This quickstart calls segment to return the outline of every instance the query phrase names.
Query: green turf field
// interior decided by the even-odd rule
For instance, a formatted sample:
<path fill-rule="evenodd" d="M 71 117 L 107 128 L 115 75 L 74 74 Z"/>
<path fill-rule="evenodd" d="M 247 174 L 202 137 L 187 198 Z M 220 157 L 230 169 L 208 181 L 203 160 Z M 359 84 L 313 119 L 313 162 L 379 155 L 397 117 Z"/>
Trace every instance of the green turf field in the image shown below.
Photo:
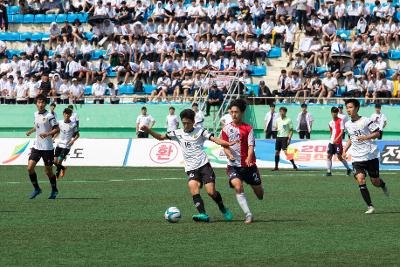
<path fill-rule="evenodd" d="M 59 184 L 60 193 L 57 201 L 48 200 L 49 186 L 40 167 L 38 173 L 44 193 L 34 200 L 27 199 L 32 190 L 24 167 L 2 167 L 0 173 L 0 266 L 169 266 L 322 266 L 400 266 L 400 180 L 397 172 L 383 172 L 382 176 L 391 190 L 391 198 L 386 198 L 380 190 L 369 185 L 372 198 L 378 212 L 373 215 L 363 215 L 366 208 L 354 180 L 343 175 L 343 171 L 336 172 L 337 176 L 323 177 L 323 171 L 282 171 L 276 174 L 268 170 L 262 170 L 266 193 L 264 201 L 258 201 L 247 187 L 248 201 L 256 220 L 252 225 L 245 225 L 233 192 L 228 187 L 224 170 L 217 170 L 217 187 L 234 215 L 234 222 L 225 222 L 214 203 L 203 193 L 207 210 L 213 220 L 208 224 L 197 224 L 191 221 L 191 215 L 195 212 L 182 169 L 118 168 L 104 168 L 72 167 L 67 170 L 66 176 Z M 163 218 L 163 211 L 170 206 L 180 207 L 183 217 L 178 224 L 169 224 Z"/>

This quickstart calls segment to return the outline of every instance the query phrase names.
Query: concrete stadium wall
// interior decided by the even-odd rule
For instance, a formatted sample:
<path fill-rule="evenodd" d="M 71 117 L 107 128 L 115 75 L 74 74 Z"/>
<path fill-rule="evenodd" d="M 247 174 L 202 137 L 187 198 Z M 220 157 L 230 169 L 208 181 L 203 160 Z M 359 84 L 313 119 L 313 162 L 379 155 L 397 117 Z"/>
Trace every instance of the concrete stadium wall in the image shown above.
<path fill-rule="evenodd" d="M 134 137 L 135 133 L 135 120 L 143 105 L 136 104 L 106 105 L 92 105 L 77 105 L 76 109 L 79 115 L 81 132 L 82 137 L 91 138 L 127 138 Z M 34 105 L 0 105 L 0 137 L 23 137 L 26 130 L 33 126 L 33 114 L 36 109 Z M 313 116 L 315 121 L 313 128 L 312 139 L 326 139 L 329 135 L 328 123 L 330 119 L 330 110 L 331 106 L 310 106 L 309 109 Z M 384 139 L 389 140 L 400 140 L 400 124 L 397 120 L 400 112 L 400 107 L 392 106 L 385 106 L 381 109 L 388 119 L 388 124 L 385 129 Z M 263 105 L 249 106 L 246 116 L 246 121 L 252 124 L 255 129 L 257 138 L 263 138 L 264 116 L 270 107 Z M 161 132 L 165 132 L 165 118 L 168 113 L 169 105 L 147 105 L 148 111 L 156 120 L 155 130 Z M 285 105 L 288 109 L 288 114 L 295 123 L 300 107 L 299 105 Z M 361 114 L 365 116 L 370 116 L 374 111 L 374 107 L 361 107 Z M 58 119 L 62 119 L 62 112 L 66 105 L 58 105 L 56 111 Z M 174 105 L 177 115 L 182 110 L 190 105 L 182 105 Z M 210 116 L 205 122 L 208 127 L 212 125 Z M 294 138 L 298 138 L 296 134 Z"/>

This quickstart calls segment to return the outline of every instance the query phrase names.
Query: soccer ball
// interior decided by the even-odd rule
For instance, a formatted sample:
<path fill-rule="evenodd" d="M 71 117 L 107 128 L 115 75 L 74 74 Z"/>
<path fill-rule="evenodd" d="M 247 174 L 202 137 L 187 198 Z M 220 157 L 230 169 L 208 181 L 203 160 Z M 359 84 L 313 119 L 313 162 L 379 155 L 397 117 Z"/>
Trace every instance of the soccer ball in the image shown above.
<path fill-rule="evenodd" d="M 164 216 L 164 217 L 168 222 L 173 223 L 175 223 L 179 221 L 181 217 L 181 214 L 179 209 L 175 207 L 170 207 L 165 211 Z"/>

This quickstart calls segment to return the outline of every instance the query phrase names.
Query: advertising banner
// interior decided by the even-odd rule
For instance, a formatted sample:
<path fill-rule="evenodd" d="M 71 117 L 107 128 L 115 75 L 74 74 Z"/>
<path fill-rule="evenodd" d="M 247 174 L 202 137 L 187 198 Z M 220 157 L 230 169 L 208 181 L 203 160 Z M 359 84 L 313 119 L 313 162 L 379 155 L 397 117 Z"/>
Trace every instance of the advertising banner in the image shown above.
<path fill-rule="evenodd" d="M 178 143 L 173 141 L 159 141 L 152 139 L 87 139 L 81 138 L 73 146 L 67 158 L 66 165 L 73 166 L 118 166 L 141 167 L 184 167 L 182 151 Z M 301 168 L 307 168 L 326 169 L 326 163 L 328 140 L 309 140 L 307 141 L 293 141 L 288 148 L 288 158 L 281 150 L 280 155 L 280 168 L 291 168 L 292 166 L 288 159 L 294 159 L 297 165 Z M 29 157 L 31 147 L 33 146 L 33 139 L 25 138 L 0 138 L 0 165 L 26 165 Z M 381 153 L 380 162 L 382 170 L 400 170 L 400 141 L 377 141 Z M 256 147 L 257 165 L 261 168 L 270 168 L 274 167 L 275 150 L 275 140 L 256 140 Z M 227 161 L 226 157 L 221 147 L 210 141 L 205 142 L 205 150 L 213 167 L 226 167 Z M 333 168 L 343 168 L 342 164 L 334 156 L 333 163 Z M 351 156 L 347 159 L 350 163 Z"/>

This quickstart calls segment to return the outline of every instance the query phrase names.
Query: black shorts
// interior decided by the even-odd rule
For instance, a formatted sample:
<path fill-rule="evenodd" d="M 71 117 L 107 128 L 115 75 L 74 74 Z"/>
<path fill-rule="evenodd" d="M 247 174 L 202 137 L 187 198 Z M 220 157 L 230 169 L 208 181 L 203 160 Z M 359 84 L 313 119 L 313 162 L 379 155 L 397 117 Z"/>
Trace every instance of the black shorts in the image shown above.
<path fill-rule="evenodd" d="M 359 162 L 354 162 L 352 163 L 354 174 L 355 176 L 360 173 L 362 173 L 365 175 L 369 174 L 370 178 L 379 178 L 379 162 L 378 158 L 376 158 L 371 160 Z"/>
<path fill-rule="evenodd" d="M 60 160 L 63 160 L 67 158 L 65 157 L 69 154 L 70 150 L 71 149 L 66 148 L 62 148 L 57 146 L 55 150 L 54 157 Z"/>
<path fill-rule="evenodd" d="M 291 43 L 285 42 L 285 52 L 289 52 L 293 53 L 294 49 L 294 43 Z"/>
<path fill-rule="evenodd" d="M 229 178 L 229 183 L 232 188 L 231 179 L 239 178 L 240 180 L 245 182 L 250 185 L 261 185 L 262 182 L 261 179 L 257 166 L 253 165 L 255 166 L 248 167 L 244 167 L 228 166 L 227 169 L 227 174 Z"/>
<path fill-rule="evenodd" d="M 215 183 L 215 181 L 216 177 L 213 169 L 210 163 L 208 163 L 197 169 L 186 172 L 188 176 L 189 180 L 194 180 L 200 182 L 202 188 L 203 184 L 211 183 Z"/>
<path fill-rule="evenodd" d="M 144 132 L 139 131 L 137 137 L 140 138 L 148 138 L 149 136 L 149 134 Z"/>
<path fill-rule="evenodd" d="M 41 160 L 39 159 L 43 159 L 44 165 L 47 166 L 51 166 L 53 165 L 54 157 L 54 151 L 52 150 L 38 150 L 34 148 L 32 148 L 31 151 L 31 153 L 29 157 L 29 160 L 32 160 L 36 162 L 37 163 Z"/>
<path fill-rule="evenodd" d="M 306 131 L 299 131 L 299 138 L 302 139 L 310 139 L 310 132 Z"/>
<path fill-rule="evenodd" d="M 335 144 L 329 143 L 328 145 L 327 154 L 332 155 L 336 155 L 334 154 L 341 155 L 343 152 L 343 145 L 341 144 Z"/>
<path fill-rule="evenodd" d="M 275 146 L 275 150 L 278 151 L 282 150 L 286 151 L 288 146 L 288 137 L 277 137 L 276 140 Z"/>

